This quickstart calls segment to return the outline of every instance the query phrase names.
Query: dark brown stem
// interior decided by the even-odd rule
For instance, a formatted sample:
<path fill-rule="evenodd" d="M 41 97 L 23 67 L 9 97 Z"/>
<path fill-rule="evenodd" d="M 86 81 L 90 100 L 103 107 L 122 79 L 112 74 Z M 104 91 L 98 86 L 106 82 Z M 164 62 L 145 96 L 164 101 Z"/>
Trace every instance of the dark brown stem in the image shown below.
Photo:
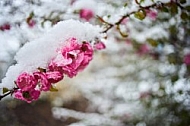
<path fill-rule="evenodd" d="M 14 92 L 10 91 L 8 93 L 1 95 L 0 96 L 0 102 L 1 100 L 2 99 L 7 96 L 13 93 Z"/>
<path fill-rule="evenodd" d="M 107 33 L 107 31 L 111 29 L 114 25 L 112 24 L 106 24 L 109 26 L 103 31 L 101 32 L 103 33 Z"/>
<path fill-rule="evenodd" d="M 5 97 L 9 95 L 12 95 L 14 92 L 15 91 L 19 89 L 20 88 L 13 88 L 13 89 L 2 95 L 0 95 L 0 101 Z"/>

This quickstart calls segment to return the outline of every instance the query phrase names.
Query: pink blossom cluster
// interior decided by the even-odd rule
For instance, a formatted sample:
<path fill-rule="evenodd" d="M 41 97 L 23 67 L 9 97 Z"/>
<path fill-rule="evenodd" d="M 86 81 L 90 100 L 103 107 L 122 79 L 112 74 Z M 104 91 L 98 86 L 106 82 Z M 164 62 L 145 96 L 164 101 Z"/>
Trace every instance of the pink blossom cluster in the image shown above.
<path fill-rule="evenodd" d="M 190 65 L 190 53 L 189 53 L 185 55 L 183 60 L 186 65 Z"/>
<path fill-rule="evenodd" d="M 51 61 L 49 65 L 49 69 L 52 71 L 57 70 L 55 71 L 60 71 L 60 72 L 65 74 L 72 78 L 72 77 L 77 75 L 78 72 L 83 70 L 89 63 L 92 59 L 93 53 L 93 49 L 91 45 L 87 42 L 84 42 L 81 44 L 78 43 L 76 38 L 72 38 L 68 40 L 68 44 L 67 46 L 63 48 L 58 50 L 58 55 L 54 58 Z"/>
<path fill-rule="evenodd" d="M 146 14 L 150 19 L 154 21 L 154 19 L 155 21 L 158 15 L 158 12 L 156 10 L 152 10 L 148 9 L 147 11 L 146 9 Z"/>
<path fill-rule="evenodd" d="M 144 44 L 140 45 L 140 46 L 137 51 L 137 54 L 142 55 L 148 54 L 150 51 L 150 50 L 147 44 Z"/>
<path fill-rule="evenodd" d="M 94 12 L 90 9 L 89 9 L 83 8 L 85 9 L 81 9 L 80 12 L 80 18 L 85 19 L 87 21 L 88 21 L 92 18 L 94 17 Z"/>
<path fill-rule="evenodd" d="M 66 39 L 65 45 L 57 50 L 57 54 L 56 57 L 52 58 L 48 65 L 46 69 L 39 68 L 39 70 L 34 72 L 31 74 L 25 72 L 20 74 L 15 82 L 18 89 L 14 91 L 14 97 L 18 99 L 23 100 L 29 103 L 39 98 L 41 91 L 48 91 L 52 89 L 54 84 L 60 81 L 64 78 L 64 74 L 71 78 L 77 75 L 77 73 L 83 70 L 89 63 L 92 60 L 93 56 L 93 48 L 89 42 L 85 42 L 79 43 L 77 39 L 75 38 L 71 38 L 67 40 Z M 94 49 L 101 49 L 105 48 L 105 44 L 104 46 L 102 42 L 99 42 L 94 45 L 96 48 Z"/>
<path fill-rule="evenodd" d="M 56 83 L 63 79 L 63 75 L 59 72 L 58 71 L 54 71 L 42 72 L 38 71 L 31 74 L 29 74 L 25 72 L 19 75 L 19 76 L 15 82 L 17 86 L 20 89 L 15 90 L 14 95 L 15 98 L 26 101 L 29 103 L 33 101 L 33 100 L 37 100 L 39 98 L 41 91 L 47 91 L 51 89 L 52 84 Z"/>
<path fill-rule="evenodd" d="M 27 22 L 29 27 L 32 28 L 36 25 L 36 21 L 32 19 Z"/>
<path fill-rule="evenodd" d="M 94 44 L 94 49 L 99 50 L 105 49 L 106 47 L 104 43 L 102 42 L 98 42 Z"/>
<path fill-rule="evenodd" d="M 10 24 L 8 23 L 6 23 L 2 25 L 1 24 L 0 29 L 1 31 L 10 30 L 11 28 Z"/>

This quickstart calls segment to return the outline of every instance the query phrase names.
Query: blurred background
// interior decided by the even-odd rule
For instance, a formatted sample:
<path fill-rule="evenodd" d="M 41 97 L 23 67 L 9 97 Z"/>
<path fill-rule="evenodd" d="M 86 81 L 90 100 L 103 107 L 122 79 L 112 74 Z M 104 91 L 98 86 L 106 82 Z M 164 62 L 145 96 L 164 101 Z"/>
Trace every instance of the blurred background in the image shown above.
<path fill-rule="evenodd" d="M 26 43 L 38 38 L 50 29 L 54 25 L 58 22 L 69 19 L 74 19 L 100 26 L 106 28 L 106 22 L 114 24 L 124 15 L 136 12 L 127 17 L 116 27 L 109 29 L 106 33 L 107 38 L 104 42 L 106 46 L 105 50 L 95 51 L 93 59 L 87 68 L 72 79 L 65 77 L 64 80 L 56 84 L 59 92 L 46 92 L 42 94 L 40 99 L 30 104 L 15 99 L 11 97 L 7 97 L 0 102 L 0 126 L 92 126 L 190 126 L 190 79 L 190 17 L 189 12 L 190 10 L 189 1 L 183 0 L 163 0 L 160 2 L 156 0 L 140 0 L 139 2 L 123 0 L 118 1 L 110 0 L 26 0 L 0 0 L 0 83 L 5 75 L 7 70 L 11 65 L 15 64 L 14 57 L 16 53 Z M 148 8 L 144 8 L 139 11 L 139 5 L 144 6 L 156 5 Z"/>

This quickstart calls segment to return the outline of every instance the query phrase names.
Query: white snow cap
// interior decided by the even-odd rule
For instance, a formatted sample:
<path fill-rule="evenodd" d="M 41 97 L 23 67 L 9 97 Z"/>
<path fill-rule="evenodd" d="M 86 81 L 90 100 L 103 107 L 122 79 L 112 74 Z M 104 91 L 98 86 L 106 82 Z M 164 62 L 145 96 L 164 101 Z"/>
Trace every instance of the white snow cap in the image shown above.
<path fill-rule="evenodd" d="M 26 72 L 31 73 L 37 70 L 38 67 L 45 68 L 46 68 L 50 60 L 57 55 L 57 54 L 56 50 L 62 46 L 63 46 L 65 41 L 70 38 L 73 37 L 77 38 L 78 41 L 92 41 L 100 37 L 101 28 L 97 26 L 94 26 L 87 22 L 83 23 L 75 20 L 70 19 L 72 20 L 68 20 L 60 22 L 54 26 L 51 30 L 42 36 L 41 38 L 37 39 L 25 44 L 18 52 L 15 57 L 15 59 L 17 62 L 17 64 L 10 67 L 7 72 L 5 79 L 4 77 L 1 84 L 0 82 L 0 88 L 5 87 L 9 89 L 11 89 L 15 86 L 14 82 L 17 78 L 22 72 Z"/>

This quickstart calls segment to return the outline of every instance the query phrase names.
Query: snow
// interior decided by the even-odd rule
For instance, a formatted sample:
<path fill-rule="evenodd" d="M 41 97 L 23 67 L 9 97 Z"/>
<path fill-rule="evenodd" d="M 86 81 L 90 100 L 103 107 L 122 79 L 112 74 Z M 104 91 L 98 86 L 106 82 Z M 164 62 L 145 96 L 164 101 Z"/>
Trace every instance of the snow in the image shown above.
<path fill-rule="evenodd" d="M 2 79 L 2 84 L 0 84 L 1 87 L 5 87 L 10 89 L 14 87 L 14 82 L 21 72 L 26 72 L 30 73 L 36 71 L 38 67 L 45 68 L 47 68 L 48 63 L 52 58 L 56 56 L 57 52 L 56 51 L 60 46 L 64 46 L 64 42 L 68 39 L 72 37 L 73 37 L 77 38 L 79 42 L 85 41 L 90 42 L 94 40 L 99 37 L 100 37 L 100 33 L 101 29 L 97 26 L 94 26 L 86 22 L 87 23 L 83 23 L 70 19 L 72 20 L 68 20 L 60 22 L 56 25 L 49 31 L 41 37 L 30 42 L 25 44 L 17 53 L 15 57 L 15 59 L 17 62 L 17 64 L 9 68 L 6 74 L 6 77 Z"/>
<path fill-rule="evenodd" d="M 39 67 L 46 67 L 49 60 L 56 55 L 57 48 L 64 45 L 64 41 L 70 37 L 75 37 L 81 41 L 85 40 L 90 41 L 97 37 L 100 37 L 99 32 L 103 30 L 98 26 L 90 25 L 98 23 L 97 19 L 93 19 L 88 23 L 82 23 L 75 20 L 80 20 L 77 11 L 82 8 L 87 8 L 92 9 L 94 13 L 102 17 L 106 21 L 110 23 L 114 23 L 123 15 L 136 11 L 138 7 L 134 0 L 127 2 L 129 6 L 125 7 L 121 6 L 126 1 L 122 0 L 117 1 L 109 0 L 102 1 L 100 0 L 78 0 L 72 5 L 70 4 L 71 0 L 41 0 L 40 5 L 31 4 L 27 1 L 14 0 L 12 6 L 18 8 L 13 11 L 13 8 L 2 6 L 0 4 L 0 25 L 1 25 L 7 22 L 11 24 L 11 31 L 0 31 L 0 72 L 2 76 L 7 71 L 6 77 L 2 81 L 0 88 L 5 87 L 10 89 L 15 86 L 14 81 L 22 71 L 33 72 Z M 179 71 L 179 80 L 173 86 L 168 75 L 172 75 L 176 71 L 176 67 L 166 62 L 161 62 L 135 55 L 133 51 L 131 43 L 127 45 L 123 42 L 119 33 L 115 28 L 115 27 L 109 31 L 107 40 L 102 40 L 106 45 L 106 49 L 99 53 L 95 54 L 94 58 L 87 70 L 85 74 L 85 72 L 72 79 L 77 89 L 81 91 L 83 96 L 90 102 L 89 109 L 98 111 L 100 113 L 85 113 L 59 108 L 53 108 L 52 111 L 55 117 L 61 120 L 62 118 L 73 117 L 81 120 L 71 126 L 78 126 L 93 125 L 94 121 L 98 125 L 120 125 L 121 118 L 126 118 L 122 120 L 142 116 L 147 111 L 139 103 L 140 93 L 150 93 L 152 92 L 161 96 L 172 93 L 177 93 L 180 90 L 189 90 L 189 81 L 183 78 L 187 69 L 185 65 Z M 166 29 L 168 29 L 170 25 L 178 25 L 179 20 L 175 20 L 175 16 L 171 18 L 168 22 L 162 22 L 156 23 L 147 18 L 141 21 L 131 16 L 125 25 L 122 25 L 122 31 L 125 30 L 129 33 L 129 39 L 138 41 L 138 43 L 146 43 L 147 38 L 157 39 L 168 38 L 169 36 Z M 158 47 L 159 51 L 163 56 L 174 52 L 174 47 L 166 42 L 166 44 Z M 44 20 L 44 16 L 53 18 L 57 16 L 63 21 L 59 23 L 52 28 L 52 24 L 49 20 L 44 23 L 44 27 L 42 27 L 40 22 Z M 29 28 L 29 27 L 25 20 L 33 10 L 34 14 L 35 14 L 34 19 L 38 22 L 34 28 Z M 66 98 L 57 95 L 54 102 L 56 102 L 61 106 Z M 176 94 L 176 101 L 180 102 L 185 99 L 182 95 Z M 8 66 L 14 62 L 13 57 L 18 50 L 15 59 L 18 62 L 7 70 Z M 142 5 L 143 6 L 152 4 L 152 0 L 146 0 Z M 190 52 L 189 48 L 184 48 L 184 54 Z M 164 86 L 166 89 L 166 94 L 162 91 L 158 91 Z M 67 97 L 72 97 L 73 90 L 71 93 L 63 96 Z M 136 125 L 141 126 L 147 125 L 143 122 Z M 170 15 L 158 15 L 161 18 L 169 16 Z M 153 101 L 154 106 L 156 109 L 157 101 Z M 184 31 L 177 35 L 183 37 Z M 169 2 L 169 0 L 162 0 L 162 2 Z M 59 92 L 67 92 L 64 90 L 59 90 Z M 167 61 L 165 56 L 162 61 Z M 15 23 L 15 22 L 19 22 L 20 26 Z M 54 12 L 51 17 L 50 14 L 51 12 Z M 14 15 L 9 14 L 14 12 Z M 162 78 L 158 75 L 164 76 Z M 112 118 L 117 117 L 116 120 Z"/>
<path fill-rule="evenodd" d="M 71 117 L 74 118 L 82 120 L 84 120 L 84 123 L 87 125 L 104 125 L 117 126 L 115 125 L 120 126 L 124 126 L 124 124 L 123 124 L 119 121 L 118 120 L 114 120 L 106 116 L 95 113 L 86 113 L 78 112 L 71 110 L 63 108 L 54 107 L 53 109 L 52 107 L 52 110 L 54 117 L 58 119 Z M 77 123 L 76 124 L 72 124 L 69 126 L 79 126 L 81 125 Z"/>

